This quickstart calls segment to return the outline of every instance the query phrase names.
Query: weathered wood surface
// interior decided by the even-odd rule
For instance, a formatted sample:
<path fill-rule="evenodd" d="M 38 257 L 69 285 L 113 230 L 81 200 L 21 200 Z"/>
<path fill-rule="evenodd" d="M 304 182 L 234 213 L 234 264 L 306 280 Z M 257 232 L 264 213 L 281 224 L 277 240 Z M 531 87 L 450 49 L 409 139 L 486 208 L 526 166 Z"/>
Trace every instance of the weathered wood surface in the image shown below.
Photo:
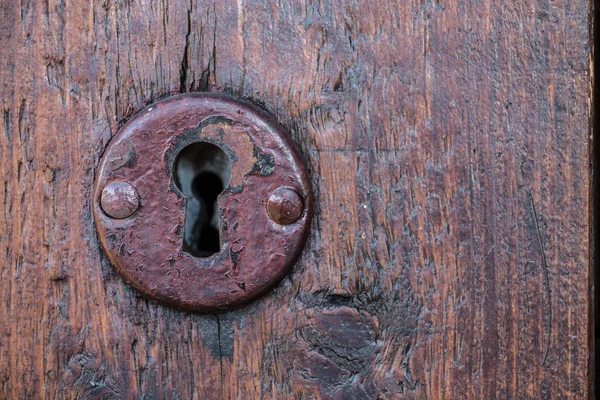
<path fill-rule="evenodd" d="M 247 1 L 144 1 L 23 0 L 0 3 L 0 98 L 3 121 L 0 149 L 0 398 L 243 398 L 428 398 L 432 399 L 585 398 L 591 391 L 589 166 L 590 162 L 590 1 L 578 0 L 453 1 L 437 0 L 283 2 Z M 290 277 L 268 296 L 238 311 L 216 316 L 190 315 L 167 309 L 142 298 L 122 281 L 101 254 L 91 217 L 90 198 L 95 169 L 106 144 L 124 121 L 148 103 L 174 93 L 205 90 L 230 93 L 253 100 L 272 112 L 291 132 L 310 168 L 317 208 L 309 244 Z"/>

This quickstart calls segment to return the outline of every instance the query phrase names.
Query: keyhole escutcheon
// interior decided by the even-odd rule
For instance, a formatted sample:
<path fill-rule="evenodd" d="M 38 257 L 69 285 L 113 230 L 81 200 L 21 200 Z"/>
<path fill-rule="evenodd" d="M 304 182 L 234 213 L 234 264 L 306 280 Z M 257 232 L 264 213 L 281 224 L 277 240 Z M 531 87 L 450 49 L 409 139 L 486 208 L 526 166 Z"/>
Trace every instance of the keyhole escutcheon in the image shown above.
<path fill-rule="evenodd" d="M 272 115 L 246 101 L 223 94 L 201 93 L 185 93 L 150 105 L 130 119 L 115 135 L 104 152 L 97 171 L 92 202 L 94 220 L 101 246 L 117 272 L 143 295 L 164 305 L 191 312 L 216 313 L 229 310 L 255 300 L 283 279 L 299 257 L 309 236 L 312 202 L 309 178 L 301 156 L 288 134 Z"/>

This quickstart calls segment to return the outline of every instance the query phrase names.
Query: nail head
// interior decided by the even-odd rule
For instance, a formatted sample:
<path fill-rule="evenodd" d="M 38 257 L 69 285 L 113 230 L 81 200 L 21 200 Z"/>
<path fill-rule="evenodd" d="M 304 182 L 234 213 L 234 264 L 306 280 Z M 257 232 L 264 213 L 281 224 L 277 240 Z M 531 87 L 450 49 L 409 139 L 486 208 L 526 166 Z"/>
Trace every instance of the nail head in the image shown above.
<path fill-rule="evenodd" d="M 302 199 L 295 190 L 289 187 L 280 187 L 273 192 L 270 197 L 267 204 L 267 210 L 270 218 L 279 225 L 288 225 L 293 223 L 299 219 L 303 212 L 304 205 Z"/>
<path fill-rule="evenodd" d="M 101 206 L 104 212 L 111 217 L 117 219 L 123 219 L 132 215 L 139 207 L 139 197 L 135 189 L 132 185 L 127 182 L 121 181 L 114 181 L 106 185 L 101 194 Z"/>

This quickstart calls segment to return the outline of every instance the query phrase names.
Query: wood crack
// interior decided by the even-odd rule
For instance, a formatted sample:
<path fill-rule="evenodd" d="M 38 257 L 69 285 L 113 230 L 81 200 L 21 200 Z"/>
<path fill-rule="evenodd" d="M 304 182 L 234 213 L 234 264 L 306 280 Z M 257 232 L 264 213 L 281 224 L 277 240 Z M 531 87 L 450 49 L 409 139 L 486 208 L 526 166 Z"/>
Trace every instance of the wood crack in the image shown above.
<path fill-rule="evenodd" d="M 190 3 L 187 14 L 187 30 L 185 38 L 185 44 L 183 56 L 181 64 L 180 79 L 180 90 L 182 94 L 188 91 L 187 86 L 187 78 L 189 66 L 189 49 L 190 45 L 191 25 L 191 16 L 193 5 L 191 0 Z"/>
<path fill-rule="evenodd" d="M 221 331 L 221 324 L 220 317 L 216 314 L 217 328 L 218 347 L 219 353 L 220 377 L 221 379 L 221 394 L 225 393 L 224 392 L 224 383 L 223 358 L 222 346 Z"/>
<path fill-rule="evenodd" d="M 534 201 L 532 193 L 530 188 L 527 188 L 536 230 L 537 237 L 542 259 L 542 270 L 544 278 L 544 283 L 548 308 L 546 335 L 546 344 L 544 354 L 542 361 L 542 366 L 545 364 L 549 353 L 550 345 L 550 338 L 552 322 L 552 310 L 551 293 L 549 279 L 549 274 L 545 252 L 543 245 L 539 223 Z"/>

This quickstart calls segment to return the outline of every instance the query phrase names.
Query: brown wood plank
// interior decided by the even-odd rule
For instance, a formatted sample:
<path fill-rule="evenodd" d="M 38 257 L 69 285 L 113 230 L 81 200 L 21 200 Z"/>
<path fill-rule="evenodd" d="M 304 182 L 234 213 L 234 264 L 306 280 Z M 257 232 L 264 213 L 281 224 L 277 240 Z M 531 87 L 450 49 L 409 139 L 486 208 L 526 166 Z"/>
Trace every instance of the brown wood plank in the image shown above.
<path fill-rule="evenodd" d="M 585 398 L 591 393 L 590 205 L 591 61 L 590 2 L 581 0 L 486 1 L 454 2 L 440 0 L 243 2 L 25 0 L 0 4 L 0 97 L 3 119 L 0 150 L 0 395 L 7 398 L 542 398 Z M 317 207 L 309 244 L 290 277 L 266 297 L 242 309 L 218 316 L 190 315 L 166 309 L 142 298 L 122 281 L 101 254 L 91 217 L 90 199 L 95 170 L 106 143 L 128 117 L 148 103 L 174 93 L 206 90 L 230 93 L 261 103 L 289 129 L 310 167 Z"/>

